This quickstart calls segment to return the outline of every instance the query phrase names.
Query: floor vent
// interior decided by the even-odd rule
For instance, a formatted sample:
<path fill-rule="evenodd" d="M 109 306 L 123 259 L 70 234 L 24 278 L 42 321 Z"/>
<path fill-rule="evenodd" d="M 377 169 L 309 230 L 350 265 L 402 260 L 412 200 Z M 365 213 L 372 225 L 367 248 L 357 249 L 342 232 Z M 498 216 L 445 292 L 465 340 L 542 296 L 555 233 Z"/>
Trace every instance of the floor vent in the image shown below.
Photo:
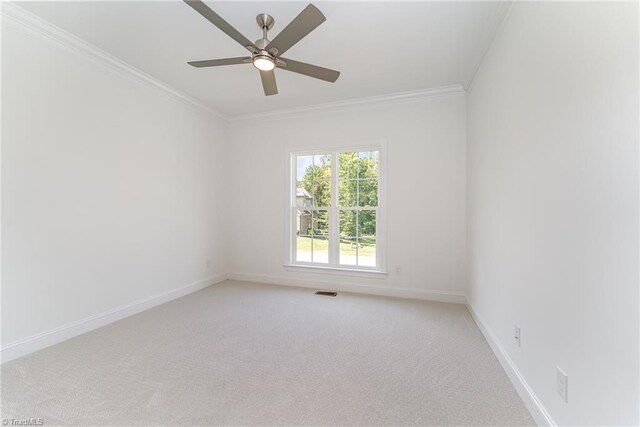
<path fill-rule="evenodd" d="M 318 295 L 327 296 L 335 297 L 337 296 L 337 292 L 319 291 L 318 291 L 314 294 Z"/>

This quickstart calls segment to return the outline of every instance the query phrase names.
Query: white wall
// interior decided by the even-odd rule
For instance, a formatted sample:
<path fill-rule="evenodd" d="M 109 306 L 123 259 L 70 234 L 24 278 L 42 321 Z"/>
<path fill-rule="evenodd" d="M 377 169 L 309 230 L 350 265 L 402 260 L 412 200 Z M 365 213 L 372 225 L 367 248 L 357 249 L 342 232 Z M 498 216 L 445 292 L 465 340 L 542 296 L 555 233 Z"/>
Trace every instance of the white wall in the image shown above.
<path fill-rule="evenodd" d="M 294 284 L 310 284 L 330 281 L 332 287 L 343 289 L 356 285 L 369 286 L 368 290 L 380 293 L 396 294 L 399 289 L 411 290 L 406 295 L 421 297 L 432 291 L 462 295 L 465 286 L 466 218 L 466 165 L 465 100 L 462 92 L 439 98 L 414 100 L 408 103 L 346 108 L 336 110 L 244 121 L 234 125 L 230 147 L 231 187 L 230 208 L 234 219 L 233 226 L 229 228 L 230 271 L 234 277 Z M 384 277 L 356 277 L 324 272 L 315 273 L 294 271 L 285 268 L 287 240 L 286 225 L 289 183 L 288 152 L 292 149 L 313 149 L 364 144 L 381 139 L 386 141 L 387 213 L 387 262 L 389 274 Z M 268 138 L 255 138 L 255 129 Z"/>
<path fill-rule="evenodd" d="M 227 272 L 223 240 L 224 186 L 224 148 L 226 128 L 213 116 L 167 94 L 50 41 L 3 18 L 2 39 L 2 233 L 2 346 L 146 298 Z"/>
<path fill-rule="evenodd" d="M 504 349 L 555 422 L 562 425 L 635 425 L 639 424 L 638 278 L 638 3 L 516 2 L 480 69 L 468 95 L 469 279 L 469 300 L 479 317 Z M 559 366 L 569 375 L 569 401 L 565 404 L 555 392 L 555 366 Z M 522 327 L 522 347 L 515 346 L 512 335 L 515 322 Z"/>

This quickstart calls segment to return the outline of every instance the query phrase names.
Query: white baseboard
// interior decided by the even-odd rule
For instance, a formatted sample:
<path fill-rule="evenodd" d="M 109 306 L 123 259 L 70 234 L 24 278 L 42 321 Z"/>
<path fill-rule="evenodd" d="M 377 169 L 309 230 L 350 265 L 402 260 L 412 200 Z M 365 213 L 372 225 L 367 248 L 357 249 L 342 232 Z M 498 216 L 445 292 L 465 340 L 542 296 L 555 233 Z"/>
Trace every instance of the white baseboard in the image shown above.
<path fill-rule="evenodd" d="M 480 318 L 473 308 L 470 303 L 467 303 L 467 307 L 472 317 L 492 349 L 522 400 L 536 422 L 540 426 L 557 426 L 548 412 L 544 407 L 514 363 L 493 333 L 488 329 L 486 325 Z"/>
<path fill-rule="evenodd" d="M 466 304 L 466 296 L 462 294 L 451 293 L 442 291 L 423 290 L 404 288 L 395 288 L 356 284 L 339 283 L 335 281 L 328 281 L 301 279 L 289 277 L 235 272 L 237 273 L 228 273 L 228 278 L 234 280 L 288 286 L 310 288 L 318 288 L 328 290 L 357 293 L 373 295 L 446 302 L 451 303 Z"/>
<path fill-rule="evenodd" d="M 0 359 L 3 363 L 26 355 L 77 336 L 138 313 L 221 282 L 227 279 L 227 274 L 220 274 L 185 286 L 158 294 L 121 306 L 111 310 L 76 321 L 11 343 L 3 347 L 0 352 Z"/>

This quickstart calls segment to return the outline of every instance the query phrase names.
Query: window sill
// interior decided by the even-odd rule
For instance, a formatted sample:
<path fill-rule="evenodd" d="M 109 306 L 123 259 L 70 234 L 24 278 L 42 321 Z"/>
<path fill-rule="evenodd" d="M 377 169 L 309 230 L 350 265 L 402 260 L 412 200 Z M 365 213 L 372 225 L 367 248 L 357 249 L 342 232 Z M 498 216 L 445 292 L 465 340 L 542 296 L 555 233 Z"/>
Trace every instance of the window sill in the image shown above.
<path fill-rule="evenodd" d="M 293 264 L 284 264 L 284 266 L 287 270 L 296 271 L 306 271 L 316 273 L 322 272 L 325 274 L 343 274 L 355 276 L 375 276 L 384 277 L 389 274 L 385 271 L 377 270 L 357 269 L 334 267 L 329 267 L 309 265 Z"/>

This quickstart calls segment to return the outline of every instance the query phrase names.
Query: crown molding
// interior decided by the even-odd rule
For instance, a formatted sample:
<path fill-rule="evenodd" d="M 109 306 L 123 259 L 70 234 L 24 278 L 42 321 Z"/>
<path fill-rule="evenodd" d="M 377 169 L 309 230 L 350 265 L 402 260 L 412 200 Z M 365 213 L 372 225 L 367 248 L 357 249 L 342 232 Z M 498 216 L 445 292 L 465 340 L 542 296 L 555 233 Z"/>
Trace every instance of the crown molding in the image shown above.
<path fill-rule="evenodd" d="M 173 98 L 184 102 L 227 122 L 227 117 L 198 100 L 157 79 L 74 35 L 56 26 L 12 2 L 0 1 L 0 13 L 3 18 L 15 23 L 50 42 L 67 49 L 113 70 L 126 77 L 161 91 Z"/>
<path fill-rule="evenodd" d="M 366 108 L 401 104 L 423 100 L 430 99 L 454 96 L 465 96 L 466 92 L 461 84 L 452 85 L 420 90 L 388 94 L 384 95 L 352 99 L 306 106 L 275 110 L 253 114 L 241 115 L 232 116 L 228 118 L 230 124 L 239 124 L 254 120 L 288 118 L 326 113 L 342 112 Z"/>

